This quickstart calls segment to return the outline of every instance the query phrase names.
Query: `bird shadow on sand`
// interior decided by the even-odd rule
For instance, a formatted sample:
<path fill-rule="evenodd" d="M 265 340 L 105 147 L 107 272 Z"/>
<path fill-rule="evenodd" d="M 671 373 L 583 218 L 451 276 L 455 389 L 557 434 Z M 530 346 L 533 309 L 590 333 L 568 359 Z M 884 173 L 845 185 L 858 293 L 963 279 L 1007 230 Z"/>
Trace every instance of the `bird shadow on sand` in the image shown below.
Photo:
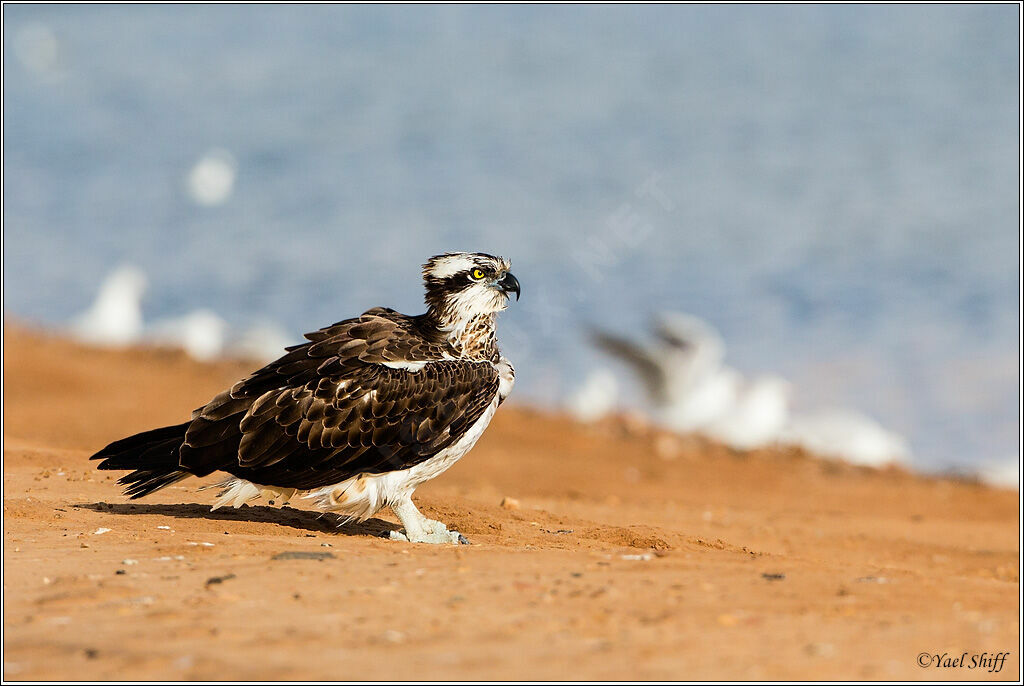
<path fill-rule="evenodd" d="M 362 522 L 341 523 L 343 519 L 334 514 L 314 512 L 286 507 L 249 506 L 211 510 L 209 505 L 199 504 L 115 504 L 103 502 L 77 504 L 73 507 L 107 514 L 126 515 L 155 515 L 185 519 L 197 519 L 274 524 L 312 532 L 339 535 L 365 535 L 385 538 L 390 530 L 399 530 L 399 526 L 381 519 L 372 518 Z"/>

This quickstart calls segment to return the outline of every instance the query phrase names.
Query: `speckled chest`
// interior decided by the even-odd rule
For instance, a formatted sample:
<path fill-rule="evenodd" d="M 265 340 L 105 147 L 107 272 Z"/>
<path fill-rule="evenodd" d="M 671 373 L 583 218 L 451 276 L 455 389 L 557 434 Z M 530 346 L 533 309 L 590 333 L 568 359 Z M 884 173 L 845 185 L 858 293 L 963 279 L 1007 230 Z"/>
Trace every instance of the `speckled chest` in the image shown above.
<path fill-rule="evenodd" d="M 495 332 L 495 324 L 493 316 L 488 315 L 474 318 L 458 329 L 452 331 L 449 340 L 454 348 L 458 351 L 463 359 L 497 362 L 499 358 L 499 352 Z"/>

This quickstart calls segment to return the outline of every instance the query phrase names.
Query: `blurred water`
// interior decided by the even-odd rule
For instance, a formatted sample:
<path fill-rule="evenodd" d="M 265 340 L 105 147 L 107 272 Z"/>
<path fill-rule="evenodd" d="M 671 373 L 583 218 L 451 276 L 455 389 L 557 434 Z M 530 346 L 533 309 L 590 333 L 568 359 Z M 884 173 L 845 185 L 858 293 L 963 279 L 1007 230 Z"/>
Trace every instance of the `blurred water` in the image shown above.
<path fill-rule="evenodd" d="M 151 280 L 145 312 L 150 320 L 208 306 L 238 327 L 268 317 L 298 334 L 379 304 L 420 312 L 418 266 L 427 255 L 456 248 L 509 255 L 524 286 L 523 300 L 503 317 L 504 346 L 518 367 L 518 398 L 555 405 L 603 358 L 586 346 L 580 327 L 592 322 L 623 331 L 643 326 L 650 311 L 668 308 L 696 313 L 723 330 L 731 362 L 747 372 L 776 371 L 795 381 L 797 407 L 853 406 L 910 437 L 919 464 L 933 468 L 966 467 L 992 460 L 1016 460 L 1019 428 L 1018 11 L 1016 6 L 661 6 L 657 7 L 15 6 L 4 7 L 4 312 L 59 324 L 86 307 L 103 276 L 122 261 L 141 265 Z M 206 154 L 223 148 L 236 166 L 223 204 L 198 204 L 188 196 L 189 174 Z"/>

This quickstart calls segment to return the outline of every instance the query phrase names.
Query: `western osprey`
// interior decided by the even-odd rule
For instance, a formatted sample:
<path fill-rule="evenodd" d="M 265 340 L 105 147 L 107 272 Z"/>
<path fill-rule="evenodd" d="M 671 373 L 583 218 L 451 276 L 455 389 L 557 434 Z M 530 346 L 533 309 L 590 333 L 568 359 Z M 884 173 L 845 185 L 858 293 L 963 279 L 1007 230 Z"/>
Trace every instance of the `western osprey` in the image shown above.
<path fill-rule="evenodd" d="M 496 337 L 496 315 L 508 306 L 511 292 L 519 298 L 521 288 L 506 259 L 482 253 L 448 253 L 430 258 L 423 267 L 427 312 L 414 317 L 379 307 L 304 336 L 309 342 L 286 348 L 286 354 L 235 384 L 192 413 L 190 421 L 148 431 L 112 443 L 91 457 L 105 470 L 135 470 L 120 479 L 131 499 L 138 498 L 183 479 L 223 471 L 233 476 L 224 482 L 214 509 L 229 504 L 238 507 L 261 496 L 284 503 L 300 491 L 320 508 L 360 521 L 389 505 L 404 525 L 404 534 L 392 532 L 392 539 L 434 543 L 466 542 L 462 535 L 420 514 L 410 498 L 416 486 L 444 472 L 472 448 L 514 385 L 515 369 L 500 353 Z"/>

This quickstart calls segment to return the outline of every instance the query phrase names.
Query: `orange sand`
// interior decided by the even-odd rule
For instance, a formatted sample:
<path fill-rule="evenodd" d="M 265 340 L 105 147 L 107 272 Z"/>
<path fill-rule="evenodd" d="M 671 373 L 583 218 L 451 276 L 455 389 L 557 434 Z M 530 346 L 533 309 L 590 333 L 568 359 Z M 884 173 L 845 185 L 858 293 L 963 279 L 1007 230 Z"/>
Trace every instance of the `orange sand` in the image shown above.
<path fill-rule="evenodd" d="M 9 325 L 4 329 L 4 679 L 1019 679 L 1019 495 L 974 484 L 847 466 L 788 450 L 739 454 L 697 438 L 674 439 L 618 419 L 591 428 L 510 403 L 503 407 L 475 450 L 443 476 L 419 489 L 420 509 L 468 535 L 472 546 L 428 546 L 385 541 L 375 535 L 397 525 L 392 513 L 338 530 L 302 505 L 210 512 L 211 491 L 197 492 L 194 478 L 130 504 L 120 494 L 115 474 L 96 471 L 88 456 L 107 442 L 144 429 L 177 422 L 252 367 L 238 362 L 202 365 L 165 350 L 100 351 Z M 918 667 L 919 653 L 1012 653 L 1002 670 Z M 287 552 L 331 554 L 327 559 L 273 559 Z M 505 496 L 519 500 L 519 510 L 499 506 Z"/>

